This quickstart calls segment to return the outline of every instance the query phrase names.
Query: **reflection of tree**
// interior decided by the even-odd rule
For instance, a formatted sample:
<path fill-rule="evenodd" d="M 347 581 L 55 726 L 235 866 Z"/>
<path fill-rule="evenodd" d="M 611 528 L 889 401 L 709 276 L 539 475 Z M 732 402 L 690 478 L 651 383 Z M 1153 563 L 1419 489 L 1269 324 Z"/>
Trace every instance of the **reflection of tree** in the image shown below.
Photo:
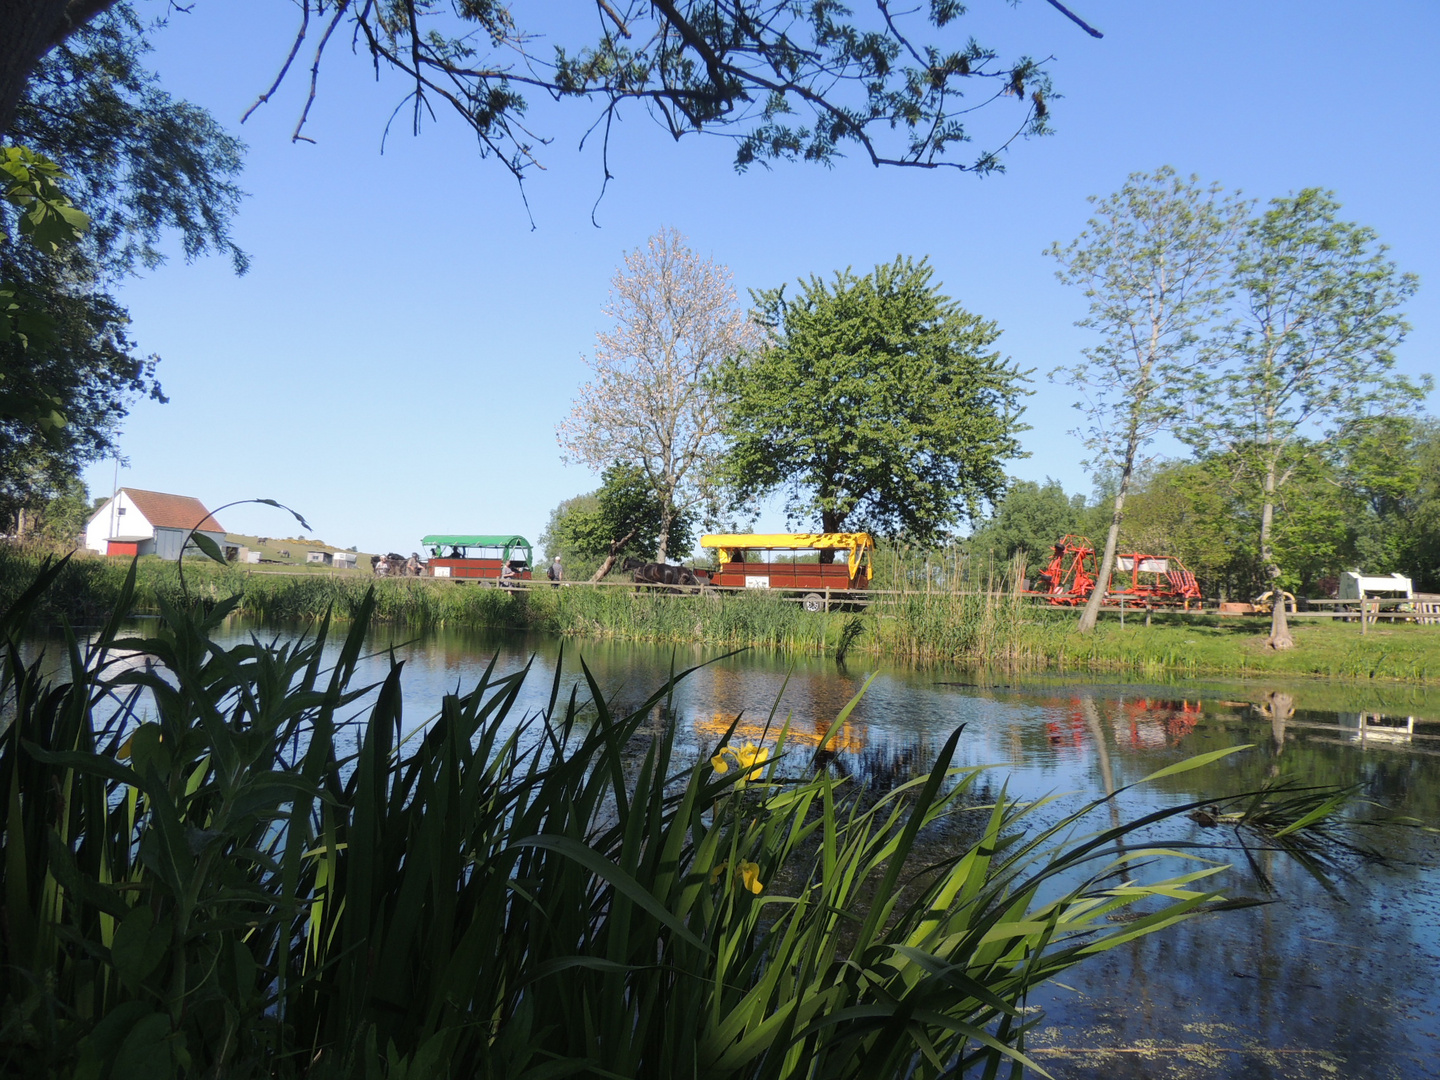
<path fill-rule="evenodd" d="M 1121 824 L 1118 803 L 1113 799 L 1116 787 L 1109 751 L 1097 705 L 1093 697 L 1087 695 L 1078 700 L 1092 739 L 1105 794 L 1112 797 L 1109 806 L 1112 826 L 1118 829 Z M 1117 844 L 1123 852 L 1123 848 L 1117 840 Z"/>
<path fill-rule="evenodd" d="M 1266 693 L 1255 707 L 1264 716 L 1268 717 L 1270 721 L 1274 760 L 1270 771 L 1272 776 L 1279 776 L 1279 759 L 1282 753 L 1286 739 L 1286 724 L 1294 715 L 1295 707 L 1292 695 L 1285 692 L 1272 690 Z"/>

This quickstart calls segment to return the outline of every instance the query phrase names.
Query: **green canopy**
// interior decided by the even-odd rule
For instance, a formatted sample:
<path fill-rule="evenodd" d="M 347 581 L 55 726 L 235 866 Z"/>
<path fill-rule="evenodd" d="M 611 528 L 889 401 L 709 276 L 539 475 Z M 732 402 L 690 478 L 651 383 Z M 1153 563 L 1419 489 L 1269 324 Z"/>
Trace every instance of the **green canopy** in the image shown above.
<path fill-rule="evenodd" d="M 502 560 L 509 562 L 513 549 L 522 549 L 528 564 L 532 558 L 532 546 L 523 536 L 513 535 L 447 535 L 437 534 L 424 536 L 421 544 L 437 548 L 446 547 L 465 548 L 474 547 L 503 549 Z"/>

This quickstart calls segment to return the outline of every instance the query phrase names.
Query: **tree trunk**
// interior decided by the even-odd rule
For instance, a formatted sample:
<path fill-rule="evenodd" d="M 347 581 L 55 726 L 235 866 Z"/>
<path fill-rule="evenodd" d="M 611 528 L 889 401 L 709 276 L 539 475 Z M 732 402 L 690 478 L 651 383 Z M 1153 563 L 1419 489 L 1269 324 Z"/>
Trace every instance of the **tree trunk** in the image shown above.
<path fill-rule="evenodd" d="M 612 570 L 620 551 L 635 536 L 636 528 L 632 530 L 617 540 L 611 541 L 609 553 L 590 580 L 591 583 L 600 582 Z"/>
<path fill-rule="evenodd" d="M 1271 595 L 1272 619 L 1270 635 L 1265 645 L 1272 650 L 1283 650 L 1293 648 L 1295 643 L 1290 633 L 1286 616 L 1284 594 L 1280 584 L 1281 572 L 1271 547 L 1271 533 L 1273 520 L 1276 483 L 1275 465 L 1273 460 L 1267 468 L 1265 481 L 1261 528 L 1261 558 L 1265 566 Z"/>
<path fill-rule="evenodd" d="M 1096 582 L 1079 622 L 1077 630 L 1081 633 L 1091 633 L 1097 624 L 1099 611 L 1106 594 L 1115 559 L 1119 530 L 1123 517 L 1123 508 L 1133 470 L 1133 457 L 1128 457 L 1121 475 L 1120 484 L 1115 497 L 1112 517 L 1101 562 L 1097 569 Z"/>
<path fill-rule="evenodd" d="M 114 4 L 115 0 L 0 0 L 0 142 L 6 141 L 17 108 L 36 64 L 45 53 L 91 19 Z"/>
<path fill-rule="evenodd" d="M 842 518 L 836 510 L 822 510 L 821 533 L 833 533 L 841 531 L 844 523 Z M 836 560 L 837 549 L 820 549 L 818 561 L 823 564 L 831 564 Z"/>
<path fill-rule="evenodd" d="M 667 493 L 662 502 L 660 518 L 660 523 L 656 562 L 663 564 L 667 563 L 667 553 L 669 533 L 675 517 L 675 512 L 671 496 Z"/>

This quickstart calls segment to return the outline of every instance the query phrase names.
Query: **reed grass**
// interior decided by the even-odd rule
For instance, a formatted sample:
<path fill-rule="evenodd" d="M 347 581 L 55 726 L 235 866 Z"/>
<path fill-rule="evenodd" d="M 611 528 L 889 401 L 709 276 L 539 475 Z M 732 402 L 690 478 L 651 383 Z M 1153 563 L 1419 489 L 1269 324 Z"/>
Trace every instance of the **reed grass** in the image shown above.
<path fill-rule="evenodd" d="M 1176 804 L 1119 827 L 1109 826 L 1108 797 L 1043 827 L 1044 801 L 973 804 L 982 768 L 952 769 L 957 729 L 928 773 L 868 801 L 788 749 L 782 726 L 772 747 L 728 746 L 700 762 L 677 760 L 670 732 L 636 742 L 673 680 L 627 716 L 612 714 L 593 679 L 588 700 L 560 697 L 558 669 L 547 707 L 525 718 L 514 709 L 526 672 L 496 678 L 492 666 L 468 692 L 445 695 L 435 712 L 406 713 L 400 664 L 375 687 L 354 686 L 354 672 L 378 593 L 361 601 L 337 654 L 328 651 L 329 619 L 300 641 L 220 647 L 209 637 L 237 601 L 175 605 L 159 597 L 156 631 L 145 639 L 121 636 L 136 586 L 133 567 L 110 619 L 87 646 L 67 637 L 68 671 L 53 679 L 20 648 L 27 622 L 66 568 L 51 565 L 0 616 L 5 653 L 0 680 L 0 801 L 8 813 L 0 862 L 0 1067 L 6 1076 L 119 1080 L 191 1077 L 402 1077 L 863 1078 L 1018 1075 L 1037 1016 L 1023 1007 L 1030 990 L 1083 960 L 1223 902 L 1213 864 L 1143 884 L 1170 853 L 1126 843 L 1132 833 L 1202 805 Z M 910 861 L 916 845 L 963 811 L 978 816 L 978 838 L 920 871 Z M 1225 749 L 1167 767 L 1143 783 L 1201 767 L 1236 750 Z M 1106 917 L 1139 903 L 1143 913 L 1120 925 Z"/>

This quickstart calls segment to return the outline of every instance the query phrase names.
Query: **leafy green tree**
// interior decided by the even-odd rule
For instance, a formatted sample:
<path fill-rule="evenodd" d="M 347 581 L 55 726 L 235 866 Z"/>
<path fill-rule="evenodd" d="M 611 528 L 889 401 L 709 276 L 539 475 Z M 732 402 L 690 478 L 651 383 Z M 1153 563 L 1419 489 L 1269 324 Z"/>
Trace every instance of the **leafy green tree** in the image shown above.
<path fill-rule="evenodd" d="M 1359 435 L 1371 418 L 1413 411 L 1425 390 L 1394 371 L 1394 350 L 1408 329 L 1399 309 L 1418 287 L 1417 278 L 1399 271 L 1371 229 L 1338 220 L 1339 205 L 1332 194 L 1313 188 L 1276 200 L 1246 227 L 1233 276 L 1239 297 L 1240 321 L 1228 341 L 1228 366 L 1202 393 L 1211 406 L 1190 426 L 1189 437 L 1198 447 L 1231 453 L 1244 465 L 1244 475 L 1260 495 L 1259 547 L 1267 578 L 1278 583 L 1283 573 L 1273 542 L 1276 511 L 1287 507 L 1280 497 L 1307 457 L 1294 452 L 1304 444 L 1317 451 Z M 1276 604 L 1268 645 L 1276 649 L 1293 648 L 1283 604 Z"/>
<path fill-rule="evenodd" d="M 784 287 L 755 293 L 756 317 L 770 339 L 766 347 L 728 361 L 717 380 L 730 440 L 724 475 L 741 498 L 755 498 L 784 487 L 788 517 L 827 532 L 866 529 L 928 543 L 965 516 L 976 517 L 983 500 L 996 501 L 1005 487 L 1004 461 L 1018 456 L 1023 373 L 990 348 L 1000 334 L 995 324 L 970 313 L 938 290 L 926 261 L 900 257 L 862 277 L 845 270 L 828 282 L 811 276 L 795 299 L 786 298 Z"/>
<path fill-rule="evenodd" d="M 642 103 L 673 136 L 712 131 L 737 140 L 736 166 L 770 160 L 830 161 L 851 147 L 876 164 L 989 172 L 1001 168 L 997 152 L 1020 135 L 1049 133 L 1050 79 L 1042 64 L 1025 55 L 1007 58 L 954 30 L 965 5 L 941 0 L 904 13 L 883 7 L 881 17 L 860 20 L 836 2 L 801 5 L 785 0 L 740 4 L 692 0 L 599 0 L 589 16 L 536 33 L 542 12 L 497 0 L 448 4 L 401 0 L 361 4 L 340 0 L 305 3 L 294 41 L 273 86 L 260 95 L 257 105 L 270 97 L 307 45 L 311 93 L 294 133 L 301 139 L 326 45 L 336 38 L 355 43 L 377 67 L 401 76 L 415 128 L 438 108 L 450 110 L 475 131 L 483 148 L 519 178 L 535 166 L 546 139 L 526 116 L 528 93 L 597 104 L 596 126 L 607 143 L 611 122 L 627 102 Z M 115 5 L 113 0 L 8 0 L 0 9 L 0 135 L 4 135 L 35 66 L 51 51 Z M 1007 113 L 994 132 L 977 132 L 975 113 L 988 104 Z M 988 148 L 959 158 L 977 134 Z"/>
<path fill-rule="evenodd" d="M 67 192 L 91 218 L 82 253 L 88 262 L 72 271 L 82 282 L 103 273 L 110 280 L 164 261 L 158 244 L 166 233 L 177 237 L 187 260 L 213 253 L 225 254 L 239 274 L 249 265 L 246 254 L 231 240 L 229 228 L 243 195 L 237 183 L 245 146 L 224 130 L 208 111 L 167 93 L 143 61 L 150 48 L 143 25 L 130 4 L 121 2 L 81 25 L 42 56 L 33 69 L 7 128 L 7 139 L 56 161 L 68 175 Z"/>
<path fill-rule="evenodd" d="M 67 421 L 55 387 L 29 370 L 23 360 L 42 351 L 55 338 L 55 320 L 49 306 L 17 272 L 10 238 L 17 233 L 24 250 L 52 254 L 76 243 L 89 225 L 87 216 L 74 205 L 59 183 L 66 178 L 57 164 L 25 147 L 0 147 L 0 349 L 9 354 L 0 370 L 0 426 L 10 425 L 56 442 Z"/>
<path fill-rule="evenodd" d="M 85 463 L 113 453 L 116 432 L 135 397 L 165 400 L 154 375 L 157 358 L 141 355 L 128 332 L 128 315 L 108 292 L 107 283 L 160 261 L 159 238 L 176 233 L 188 258 L 223 251 L 243 271 L 246 257 L 229 239 L 228 226 L 241 194 L 235 183 L 242 147 L 205 112 L 162 91 L 141 61 L 148 46 L 133 10 L 123 2 L 84 22 L 44 55 L 32 71 L 15 110 L 9 131 L 25 145 L 5 150 L 4 172 L 12 209 L 0 214 L 0 229 L 13 239 L 0 244 L 0 307 L 6 308 L 0 329 L 0 514 L 38 506 Z M 84 236 L 57 236 L 56 228 L 74 228 L 65 215 L 86 220 Z M 68 202 L 71 196 L 86 209 L 83 214 Z"/>
<path fill-rule="evenodd" d="M 648 560 L 659 545 L 661 527 L 668 527 L 667 550 L 684 553 L 693 543 L 693 521 L 688 513 L 671 516 L 663 526 L 664 513 L 642 469 L 620 461 L 606 470 L 598 490 L 562 502 L 553 512 L 540 541 L 548 559 L 559 554 L 571 577 L 590 574 L 592 582 L 604 579 L 618 560 L 628 556 Z"/>
<path fill-rule="evenodd" d="M 1060 262 L 1059 280 L 1082 288 L 1089 301 L 1089 315 L 1077 324 L 1098 332 L 1100 343 L 1084 350 L 1082 362 L 1056 368 L 1050 378 L 1061 379 L 1081 393 L 1076 405 L 1086 419 L 1079 434 L 1091 452 L 1091 465 L 1115 475 L 1113 509 L 1094 590 L 1077 626 L 1082 633 L 1093 630 L 1108 587 L 1132 478 L 1148 462 L 1147 449 L 1156 436 L 1179 422 L 1205 357 L 1205 332 L 1221 317 L 1231 252 L 1245 218 L 1246 206 L 1216 185 L 1201 187 L 1197 178 L 1183 179 L 1167 166 L 1151 174 L 1133 173 L 1119 192 L 1104 199 L 1090 197 L 1096 213 L 1080 236 L 1066 247 L 1055 244 L 1047 251 Z"/>
<path fill-rule="evenodd" d="M 83 464 L 108 450 L 116 426 L 136 393 L 149 392 L 163 400 L 153 378 L 154 359 L 135 356 L 125 330 L 129 317 L 103 293 L 88 290 L 76 279 L 75 268 L 86 260 L 76 250 L 89 218 L 71 203 L 59 184 L 67 178 L 52 161 L 25 148 L 0 148 L 0 193 L 10 212 L 0 211 L 0 405 L 0 513 L 13 518 L 65 486 Z"/>
<path fill-rule="evenodd" d="M 1359 431 L 1337 440 L 1330 486 L 1341 489 L 1347 501 L 1347 524 L 1350 537 L 1345 567 L 1380 573 L 1399 571 L 1410 575 L 1420 591 L 1440 591 L 1440 421 L 1427 417 L 1400 415 L 1367 418 Z M 1282 526 L 1286 515 L 1277 515 L 1277 530 Z"/>
<path fill-rule="evenodd" d="M 1432 423 L 1398 416 L 1366 422 L 1364 432 L 1327 446 L 1301 441 L 1290 449 L 1280 466 L 1290 477 L 1280 494 L 1272 532 L 1272 549 L 1280 588 L 1301 595 L 1333 595 L 1341 571 L 1363 567 L 1379 572 L 1400 570 L 1412 573 L 1424 589 L 1424 527 L 1420 510 L 1426 489 L 1426 442 Z M 1138 474 L 1128 502 L 1120 539 L 1124 549 L 1179 556 L 1197 576 L 1207 595 L 1248 599 L 1272 586 L 1258 546 L 1264 491 L 1246 476 L 1246 463 L 1234 453 L 1215 453 L 1196 460 L 1163 462 Z"/>
<path fill-rule="evenodd" d="M 972 557 L 999 565 L 1009 562 L 1017 553 L 1024 552 L 1031 568 L 1048 560 L 1053 545 L 1065 535 L 1084 532 L 1086 517 L 1086 500 L 1082 494 L 1067 495 L 1058 481 L 1048 478 L 1044 484 L 1020 480 L 1012 481 L 989 518 L 974 532 L 968 546 Z"/>

